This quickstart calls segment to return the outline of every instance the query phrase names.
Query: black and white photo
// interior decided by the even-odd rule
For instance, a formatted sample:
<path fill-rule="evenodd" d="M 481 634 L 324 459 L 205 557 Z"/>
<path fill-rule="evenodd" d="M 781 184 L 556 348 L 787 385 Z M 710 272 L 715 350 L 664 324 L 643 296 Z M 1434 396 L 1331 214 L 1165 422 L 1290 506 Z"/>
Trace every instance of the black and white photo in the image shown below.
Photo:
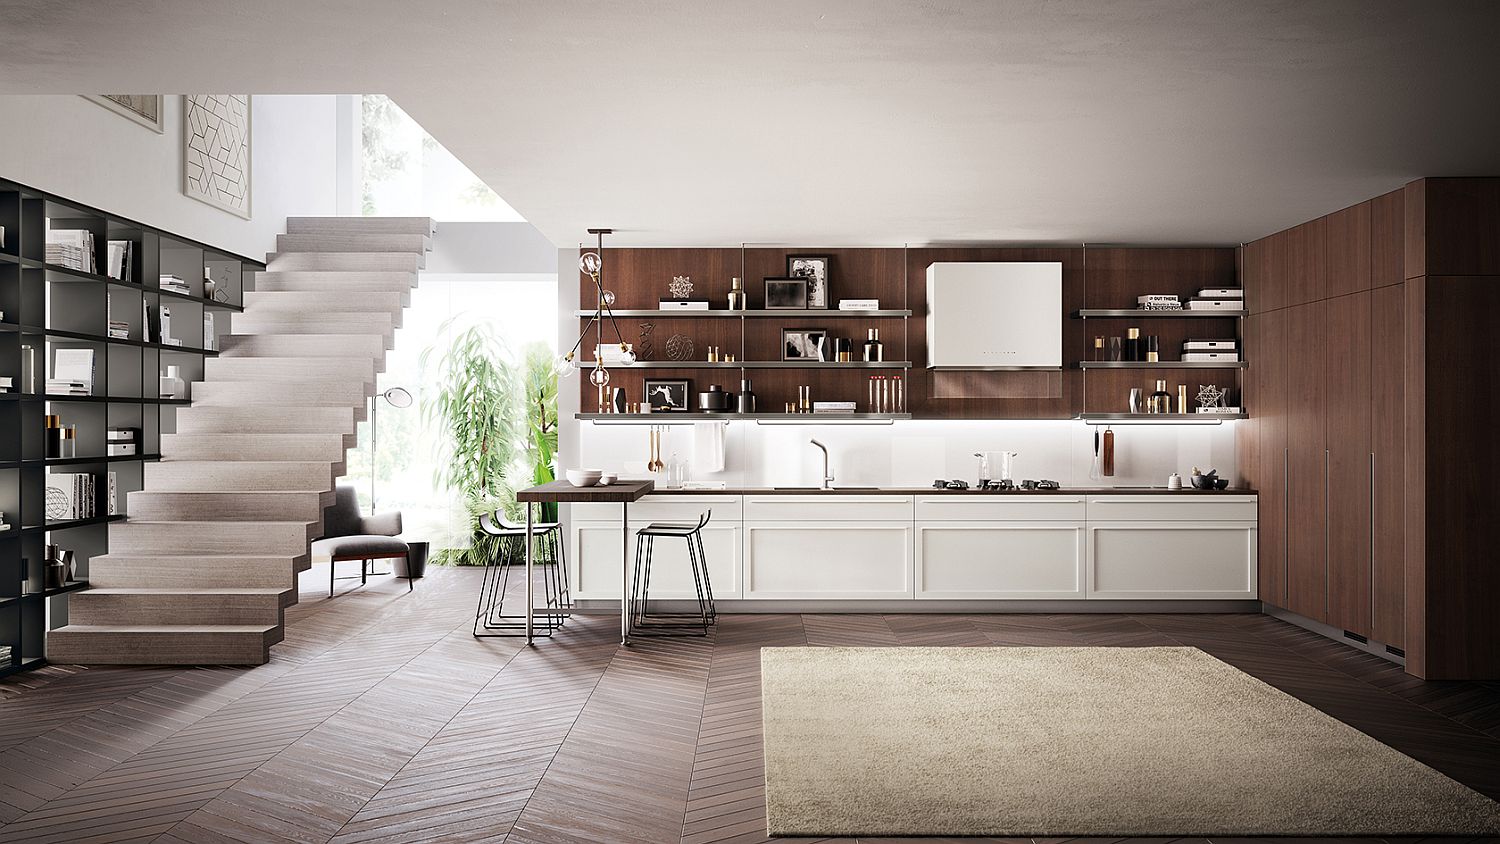
<path fill-rule="evenodd" d="M 782 329 L 782 361 L 827 361 L 827 352 L 828 335 L 826 329 Z"/>
<path fill-rule="evenodd" d="M 645 379 L 644 384 L 645 399 L 653 412 L 680 412 L 688 410 L 688 397 L 690 393 L 691 382 L 687 379 Z"/>
<path fill-rule="evenodd" d="M 831 257 L 816 255 L 787 255 L 787 276 L 806 279 L 807 291 L 807 309 L 823 309 L 829 307 L 829 271 L 831 264 Z"/>
<path fill-rule="evenodd" d="M 765 279 L 765 308 L 771 310 L 783 309 L 802 310 L 807 308 L 808 285 L 806 279 L 799 277 L 773 277 Z"/>

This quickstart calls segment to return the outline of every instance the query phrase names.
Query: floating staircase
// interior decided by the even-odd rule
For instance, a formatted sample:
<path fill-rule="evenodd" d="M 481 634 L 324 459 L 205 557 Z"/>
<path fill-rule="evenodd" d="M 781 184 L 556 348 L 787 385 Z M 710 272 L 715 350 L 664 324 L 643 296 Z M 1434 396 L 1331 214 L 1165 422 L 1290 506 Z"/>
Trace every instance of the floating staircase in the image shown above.
<path fill-rule="evenodd" d="M 434 223 L 428 218 L 292 218 L 245 300 L 245 311 L 231 316 L 231 334 L 222 338 L 220 356 L 206 360 L 204 380 L 191 385 L 192 406 L 177 410 L 175 433 L 161 435 L 161 461 L 145 464 L 144 489 L 127 494 L 128 520 L 110 525 L 110 553 L 89 560 L 90 589 L 69 596 L 69 624 L 48 633 L 48 657 L 52 662 L 87 664 L 261 664 L 269 658 L 269 648 L 283 638 L 283 610 L 297 600 L 297 574 L 310 567 L 309 541 L 321 534 L 323 509 L 332 503 L 334 480 L 345 472 L 345 451 L 355 444 L 355 426 L 362 419 L 432 240 Z"/>

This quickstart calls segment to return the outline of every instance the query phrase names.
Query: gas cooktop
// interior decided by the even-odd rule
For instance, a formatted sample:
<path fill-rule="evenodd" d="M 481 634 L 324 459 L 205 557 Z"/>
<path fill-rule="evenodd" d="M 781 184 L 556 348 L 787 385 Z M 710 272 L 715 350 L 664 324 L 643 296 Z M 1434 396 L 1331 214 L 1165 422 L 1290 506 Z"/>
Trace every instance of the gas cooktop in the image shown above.
<path fill-rule="evenodd" d="M 1026 479 L 1017 483 L 1011 480 L 991 480 L 982 482 L 976 487 L 976 491 L 1041 490 L 1060 490 L 1060 485 L 1057 481 L 1046 479 L 1036 480 Z M 960 479 L 949 480 L 939 479 L 934 481 L 932 485 L 934 489 L 965 490 L 972 488 L 968 481 Z"/>

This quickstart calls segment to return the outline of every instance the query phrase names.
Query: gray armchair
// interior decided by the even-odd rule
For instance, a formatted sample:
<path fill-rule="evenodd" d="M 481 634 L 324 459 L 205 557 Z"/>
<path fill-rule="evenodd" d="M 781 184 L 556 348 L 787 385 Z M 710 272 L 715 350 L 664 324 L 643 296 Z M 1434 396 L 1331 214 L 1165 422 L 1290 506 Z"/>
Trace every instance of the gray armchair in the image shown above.
<path fill-rule="evenodd" d="M 327 554 L 330 559 L 330 598 L 334 595 L 335 570 L 339 562 L 361 560 L 361 584 L 366 583 L 370 572 L 369 565 L 372 560 L 398 558 L 409 561 L 410 548 L 407 543 L 394 537 L 402 531 L 401 513 L 396 511 L 365 516 L 361 514 L 355 489 L 348 485 L 337 485 L 335 492 L 335 502 L 324 510 L 324 534 L 311 544 L 312 554 Z M 408 563 L 407 569 L 408 589 L 412 590 L 412 568 Z"/>

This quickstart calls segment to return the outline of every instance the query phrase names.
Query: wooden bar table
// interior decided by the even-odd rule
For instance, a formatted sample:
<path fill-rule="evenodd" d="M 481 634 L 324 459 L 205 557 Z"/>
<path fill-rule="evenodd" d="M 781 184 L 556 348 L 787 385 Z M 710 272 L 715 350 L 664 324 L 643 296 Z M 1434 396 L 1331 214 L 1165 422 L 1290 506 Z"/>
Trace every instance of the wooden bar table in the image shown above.
<path fill-rule="evenodd" d="M 533 518 L 533 504 L 549 502 L 566 503 L 621 503 L 622 541 L 621 644 L 629 645 L 630 579 L 632 560 L 630 552 L 630 529 L 628 519 L 628 505 L 653 491 L 655 483 L 651 480 L 635 481 L 617 481 L 606 486 L 578 487 L 565 480 L 559 480 L 516 492 L 516 501 L 525 505 L 526 513 L 525 557 L 526 575 L 526 594 L 525 634 L 528 645 L 533 641 L 533 549 L 532 540 Z M 575 548 L 575 556 L 582 550 Z"/>

